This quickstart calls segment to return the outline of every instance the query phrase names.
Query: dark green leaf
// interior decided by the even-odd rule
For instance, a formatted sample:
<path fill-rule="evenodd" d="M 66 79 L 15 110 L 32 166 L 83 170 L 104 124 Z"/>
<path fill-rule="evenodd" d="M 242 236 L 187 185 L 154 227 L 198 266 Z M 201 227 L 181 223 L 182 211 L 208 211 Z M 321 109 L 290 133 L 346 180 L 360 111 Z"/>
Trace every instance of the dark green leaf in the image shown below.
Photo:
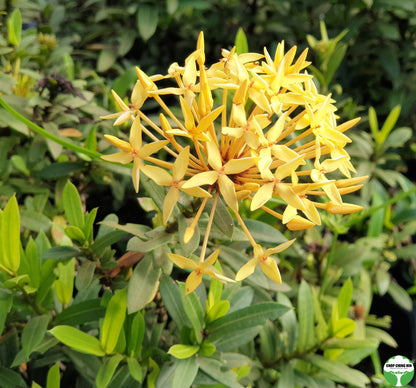
<path fill-rule="evenodd" d="M 78 248 L 70 246 L 58 246 L 49 249 L 43 253 L 42 258 L 46 260 L 48 259 L 59 260 L 65 260 L 70 259 L 70 258 L 79 256 L 82 253 Z"/>
<path fill-rule="evenodd" d="M 8 368 L 2 367 L 0 367 L 0 376 L 1 388 L 11 388 L 22 387 L 26 387 L 26 383 L 18 373 Z"/>
<path fill-rule="evenodd" d="M 138 10 L 137 19 L 137 25 L 140 36 L 146 41 L 153 36 L 156 30 L 159 21 L 158 8 L 153 5 L 141 4 Z"/>
<path fill-rule="evenodd" d="M 199 343 L 202 338 L 202 332 L 204 325 L 204 315 L 202 307 L 200 301 L 195 292 L 185 295 L 185 283 L 179 283 L 180 294 L 185 312 L 194 330 L 195 336 Z"/>
<path fill-rule="evenodd" d="M 144 241 L 137 237 L 130 239 L 127 246 L 127 250 L 129 251 L 144 252 L 148 252 L 164 245 L 172 241 L 174 236 L 175 235 L 161 231 L 158 235 L 146 241 Z"/>
<path fill-rule="evenodd" d="M 85 162 L 76 161 L 78 162 L 67 162 L 53 163 L 43 168 L 38 172 L 36 174 L 37 177 L 45 179 L 53 179 L 67 176 L 73 173 L 85 170 L 86 168 Z"/>
<path fill-rule="evenodd" d="M 130 374 L 136 381 L 141 382 L 143 379 L 143 373 L 140 365 L 136 358 L 129 358 L 127 359 L 128 369 Z"/>
<path fill-rule="evenodd" d="M 42 341 L 45 335 L 49 322 L 51 318 L 49 315 L 41 315 L 33 318 L 28 321 L 22 332 L 21 342 L 23 350 L 28 357 L 32 352 Z"/>
<path fill-rule="evenodd" d="M 215 380 L 222 384 L 228 388 L 243 388 L 243 386 L 237 382 L 237 375 L 234 371 L 230 371 L 222 372 L 222 365 L 223 365 L 220 361 L 210 358 L 204 357 L 200 357 L 197 359 L 197 363 L 200 369 Z"/>
<path fill-rule="evenodd" d="M 97 388 L 106 388 L 110 382 L 119 364 L 123 358 L 123 356 L 119 354 L 114 356 L 106 359 L 99 370 L 96 378 L 96 382 Z"/>
<path fill-rule="evenodd" d="M 298 342 L 298 350 L 303 351 L 309 348 L 314 345 L 315 341 L 314 330 L 314 305 L 313 296 L 310 288 L 308 284 L 303 280 L 299 288 L 297 308 L 298 308 L 299 333 Z"/>
<path fill-rule="evenodd" d="M 273 302 L 266 302 L 244 308 L 228 314 L 206 325 L 210 341 L 213 342 L 219 339 L 227 336 L 238 331 L 264 324 L 267 319 L 275 319 L 281 316 L 287 312 L 289 308 L 281 304 Z"/>
<path fill-rule="evenodd" d="M 152 254 L 148 254 L 137 264 L 129 281 L 127 300 L 127 307 L 129 315 L 143 308 L 151 299 L 158 285 L 161 270 L 154 267 Z"/>
<path fill-rule="evenodd" d="M 85 223 L 81 200 L 77 190 L 75 186 L 69 181 L 65 185 L 63 192 L 63 205 L 66 216 L 70 225 L 78 227 L 82 229 Z"/>
<path fill-rule="evenodd" d="M 97 321 L 105 315 L 105 307 L 100 305 L 100 299 L 90 299 L 85 301 L 73 304 L 65 309 L 55 317 L 55 325 L 62 325 L 62 324 L 74 326 L 84 324 L 90 322 Z"/>
<path fill-rule="evenodd" d="M 176 324 L 180 330 L 184 326 L 189 326 L 190 324 L 184 311 L 179 289 L 177 285 L 170 277 L 166 276 L 162 276 L 160 280 L 160 284 L 159 288 L 163 302 L 170 316 Z"/>
<path fill-rule="evenodd" d="M 42 232 L 48 233 L 51 227 L 51 220 L 43 214 L 33 210 L 22 209 L 21 214 L 21 223 L 23 228 L 40 233 L 38 232 L 44 231 Z"/>
<path fill-rule="evenodd" d="M 191 387 L 199 368 L 194 356 L 186 359 L 180 360 L 176 360 L 175 365 L 176 365 L 175 370 L 173 377 L 172 387 L 176 387 L 187 388 Z"/>

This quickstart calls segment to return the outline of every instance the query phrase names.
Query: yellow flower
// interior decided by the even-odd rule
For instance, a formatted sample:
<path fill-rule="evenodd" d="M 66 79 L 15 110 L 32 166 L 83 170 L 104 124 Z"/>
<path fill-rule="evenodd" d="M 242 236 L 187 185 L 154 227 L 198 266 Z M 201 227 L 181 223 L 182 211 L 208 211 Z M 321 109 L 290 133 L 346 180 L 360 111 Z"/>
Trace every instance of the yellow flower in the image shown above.
<path fill-rule="evenodd" d="M 139 191 L 140 169 L 144 165 L 143 160 L 152 154 L 158 151 L 169 143 L 167 140 L 158 141 L 142 146 L 142 133 L 140 123 L 140 118 L 136 117 L 131 128 L 129 142 L 124 141 L 114 136 L 109 135 L 105 135 L 105 138 L 113 145 L 122 150 L 123 151 L 114 154 L 102 156 L 102 159 L 112 162 L 117 162 L 123 164 L 127 164 L 133 161 L 133 166 L 132 177 L 135 190 L 137 192 Z"/>
<path fill-rule="evenodd" d="M 206 185 L 212 185 L 216 182 L 218 182 L 219 191 L 227 204 L 234 212 L 238 211 L 238 203 L 234 183 L 228 175 L 238 174 L 252 167 L 256 162 L 258 158 L 250 157 L 230 160 L 223 164 L 222 158 L 217 146 L 214 141 L 206 142 L 208 157 L 208 163 L 212 170 L 202 172 L 195 175 L 185 183 L 182 187 L 186 189 Z"/>
<path fill-rule="evenodd" d="M 185 285 L 185 294 L 188 294 L 192 292 L 198 287 L 202 280 L 202 275 L 204 274 L 208 275 L 213 278 L 225 282 L 233 282 L 235 281 L 222 275 L 215 270 L 212 266 L 218 258 L 219 248 L 209 256 L 205 261 L 197 263 L 195 261 L 180 255 L 174 254 L 168 254 L 168 257 L 178 266 L 183 269 L 186 268 L 194 270 L 188 275 Z"/>
<path fill-rule="evenodd" d="M 237 272 L 235 280 L 240 281 L 246 278 L 251 275 L 254 271 L 256 266 L 259 265 L 264 274 L 277 283 L 281 284 L 282 282 L 280 273 L 275 260 L 269 256 L 278 253 L 288 248 L 296 239 L 292 239 L 275 247 L 264 250 L 261 246 L 257 244 L 254 248 L 254 257 L 250 260 Z"/>
<path fill-rule="evenodd" d="M 157 166 L 145 165 L 141 166 L 141 171 L 159 185 L 169 187 L 169 189 L 164 200 L 163 209 L 163 221 L 165 225 L 172 213 L 175 204 L 178 202 L 180 194 L 179 190 L 183 191 L 192 196 L 197 197 L 212 197 L 209 193 L 199 187 L 196 187 L 187 189 L 183 187 L 185 181 L 183 179 L 186 173 L 189 163 L 190 147 L 188 146 L 180 153 L 172 167 L 172 176 L 165 170 Z"/>

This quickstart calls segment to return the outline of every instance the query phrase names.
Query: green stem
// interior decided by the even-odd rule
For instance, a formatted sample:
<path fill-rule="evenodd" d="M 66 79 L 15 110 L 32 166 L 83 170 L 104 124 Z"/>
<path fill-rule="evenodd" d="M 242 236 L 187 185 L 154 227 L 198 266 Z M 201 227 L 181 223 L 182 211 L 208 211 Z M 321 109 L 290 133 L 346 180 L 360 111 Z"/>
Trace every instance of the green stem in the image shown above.
<path fill-rule="evenodd" d="M 101 158 L 101 154 L 95 151 L 90 150 L 67 141 L 50 133 L 41 127 L 31 121 L 22 115 L 14 109 L 0 97 L 0 105 L 17 119 L 29 127 L 33 131 L 43 136 L 44 137 L 57 143 L 68 149 L 70 149 L 76 152 L 81 153 L 95 159 Z"/>

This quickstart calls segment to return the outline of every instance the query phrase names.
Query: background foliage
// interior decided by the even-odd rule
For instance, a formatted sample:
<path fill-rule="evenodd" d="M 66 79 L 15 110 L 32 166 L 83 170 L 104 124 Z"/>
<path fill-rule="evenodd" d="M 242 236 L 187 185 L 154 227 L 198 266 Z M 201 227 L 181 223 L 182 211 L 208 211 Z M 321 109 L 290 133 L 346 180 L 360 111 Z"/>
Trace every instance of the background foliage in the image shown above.
<path fill-rule="evenodd" d="M 416 200 L 412 168 L 416 150 L 414 140 L 416 2 L 412 1 L 277 1 L 192 0 L 103 1 L 4 1 L 0 2 L 0 92 L 2 100 L 0 119 L 0 266 L 0 380 L 5 388 L 19 386 L 66 387 L 113 386 L 184 387 L 286 387 L 387 386 L 382 375 L 383 362 L 396 353 L 415 359 L 415 248 L 414 244 Z M 349 216 L 325 215 L 322 226 L 297 234 L 297 243 L 279 257 L 284 286 L 271 285 L 259 272 L 244 283 L 226 287 L 214 280 L 192 294 L 184 296 L 183 274 L 167 261 L 165 246 L 176 243 L 185 223 L 181 216 L 171 231 L 160 226 L 160 189 L 144 179 L 138 203 L 130 181 L 129 170 L 98 159 L 109 147 L 102 134 L 120 135 L 121 131 L 98 118 L 115 110 L 110 91 L 113 87 L 121 97 L 128 95 L 136 79 L 134 66 L 138 65 L 149 74 L 165 73 L 170 63 L 183 60 L 194 48 L 199 31 L 204 30 L 208 64 L 217 60 L 222 47 L 261 52 L 263 45 L 271 51 L 283 38 L 288 46 L 310 47 L 311 70 L 322 92 L 333 92 L 341 119 L 363 118 L 348 134 L 354 140 L 348 150 L 360 175 L 370 176 L 365 186 L 351 201 L 365 206 L 363 212 Z M 246 243 L 237 229 L 228 230 L 225 223 L 217 222 L 214 246 L 221 246 L 224 273 L 239 267 Z M 287 238 L 267 215 L 258 210 L 247 223 L 262 245 L 273 246 Z M 195 251 L 200 241 L 195 241 L 183 250 Z"/>

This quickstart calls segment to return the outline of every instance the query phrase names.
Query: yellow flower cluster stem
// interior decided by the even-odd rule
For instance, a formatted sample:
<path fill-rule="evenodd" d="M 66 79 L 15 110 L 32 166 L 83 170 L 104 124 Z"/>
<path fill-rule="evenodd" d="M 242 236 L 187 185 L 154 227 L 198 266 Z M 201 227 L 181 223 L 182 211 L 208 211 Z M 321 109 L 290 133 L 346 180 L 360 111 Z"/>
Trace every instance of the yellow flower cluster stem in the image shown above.
<path fill-rule="evenodd" d="M 113 96 L 121 111 L 103 118 L 115 120 L 115 125 L 131 122 L 129 141 L 105 134 L 106 139 L 121 151 L 102 157 L 107 161 L 133 164 L 132 177 L 135 190 L 139 192 L 140 172 L 167 189 L 162 211 L 164 225 L 172 218 L 173 210 L 181 195 L 202 198 L 202 204 L 183 237 L 185 243 L 189 242 L 209 198 L 214 200 L 198 263 L 173 253 L 168 256 L 180 267 L 193 269 L 187 280 L 187 292 L 192 292 L 201 281 L 203 274 L 224 280 L 212 267 L 218 256 L 218 250 L 205 259 L 213 217 L 217 207 L 217 201 L 221 198 L 232 211 L 252 246 L 254 256 L 237 272 L 236 279 L 241 280 L 250 275 L 258 264 L 268 277 L 279 283 L 281 279 L 273 255 L 289 247 L 293 240 L 268 249 L 261 247 L 251 235 L 239 213 L 239 203 L 244 200 L 251 200 L 250 211 L 262 209 L 272 215 L 290 230 L 302 230 L 321 224 L 319 212 L 324 211 L 335 214 L 347 214 L 360 210 L 359 206 L 343 202 L 342 196 L 359 190 L 365 177 L 351 177 L 355 171 L 345 147 L 351 140 L 343 133 L 358 123 L 358 118 L 337 125 L 336 107 L 331 95 L 320 95 L 308 71 L 307 49 L 296 58 L 296 46 L 285 52 L 284 42 L 279 43 L 273 58 L 265 48 L 263 53 L 247 53 L 238 55 L 235 50 L 222 50 L 220 60 L 210 66 L 205 65 L 204 38 L 202 32 L 198 38 L 196 50 L 185 59 L 183 67 L 176 62 L 169 67 L 168 74 L 151 76 L 136 68 L 138 78 L 128 105 L 113 91 Z M 162 108 L 158 120 L 151 119 L 142 110 L 148 100 L 153 100 Z M 172 95 L 177 99 L 180 113 L 176 114 L 165 101 L 172 101 Z M 267 206 L 272 198 L 280 198 L 283 205 L 277 208 Z M 160 159 L 157 155 L 162 148 L 168 153 L 167 161 Z M 159 88 L 157 83 L 173 81 L 174 86 Z M 345 178 L 335 179 L 341 173 Z"/>

